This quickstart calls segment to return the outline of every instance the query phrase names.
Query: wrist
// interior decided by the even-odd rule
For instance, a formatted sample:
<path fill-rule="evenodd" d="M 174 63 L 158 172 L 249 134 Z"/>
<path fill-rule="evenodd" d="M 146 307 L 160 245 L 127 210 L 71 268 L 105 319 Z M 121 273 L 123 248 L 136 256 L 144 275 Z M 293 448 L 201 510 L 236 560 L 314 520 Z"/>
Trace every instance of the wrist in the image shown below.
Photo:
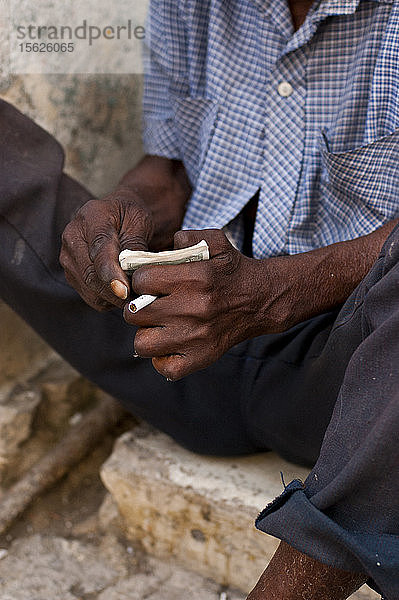
<path fill-rule="evenodd" d="M 172 246 L 174 233 L 181 228 L 186 205 L 191 193 L 191 188 L 182 162 L 154 156 L 145 156 L 138 165 L 124 176 L 118 185 L 118 189 L 129 189 L 140 197 L 151 212 L 154 225 L 154 232 L 151 244 L 152 250 L 161 250 Z"/>
<path fill-rule="evenodd" d="M 276 257 L 264 259 L 247 259 L 250 263 L 249 270 L 252 282 L 253 298 L 253 306 L 252 310 L 254 318 L 253 322 L 256 333 L 251 336 L 273 333 L 279 333 L 288 329 L 302 318 L 297 313 L 298 305 L 296 298 L 297 280 L 300 275 L 296 269 L 291 268 L 290 257 Z"/>
<path fill-rule="evenodd" d="M 130 189 L 142 197 L 142 198 L 151 209 L 160 204 L 166 207 L 169 199 L 173 198 L 172 204 L 182 212 L 190 196 L 192 190 L 183 164 L 179 161 L 156 156 L 145 156 L 135 167 L 126 173 L 119 183 L 117 188 L 125 188 Z"/>

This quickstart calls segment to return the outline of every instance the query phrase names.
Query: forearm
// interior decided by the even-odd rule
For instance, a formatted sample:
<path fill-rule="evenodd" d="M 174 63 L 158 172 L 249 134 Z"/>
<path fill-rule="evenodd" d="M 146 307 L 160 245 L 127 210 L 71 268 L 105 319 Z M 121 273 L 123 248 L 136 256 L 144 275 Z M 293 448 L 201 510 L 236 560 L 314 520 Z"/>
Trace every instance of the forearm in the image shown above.
<path fill-rule="evenodd" d="M 137 193 L 151 210 L 154 224 L 154 233 L 151 243 L 151 249 L 156 250 L 164 249 L 172 244 L 174 233 L 181 227 L 186 205 L 192 191 L 191 186 L 182 162 L 161 157 L 147 155 L 131 170 L 120 181 L 118 188 L 128 188 Z"/>
<path fill-rule="evenodd" d="M 310 600 L 344 600 L 359 588 L 366 580 L 366 575 L 353 573 L 332 568 L 321 563 L 310 557 L 299 552 L 287 544 L 282 542 L 259 581 L 248 597 L 248 600 L 302 600 L 306 598 Z"/>
<path fill-rule="evenodd" d="M 272 258 L 259 265 L 259 273 L 256 278 L 259 289 L 267 281 L 268 288 L 264 293 L 267 300 L 259 309 L 258 317 L 259 334 L 270 332 L 270 320 L 275 323 L 274 331 L 281 331 L 307 319 L 340 306 L 349 296 L 366 275 L 376 260 L 387 237 L 399 221 L 391 221 L 372 233 L 354 240 L 338 243 L 302 254 Z M 262 331 L 262 323 L 266 323 L 268 330 Z"/>

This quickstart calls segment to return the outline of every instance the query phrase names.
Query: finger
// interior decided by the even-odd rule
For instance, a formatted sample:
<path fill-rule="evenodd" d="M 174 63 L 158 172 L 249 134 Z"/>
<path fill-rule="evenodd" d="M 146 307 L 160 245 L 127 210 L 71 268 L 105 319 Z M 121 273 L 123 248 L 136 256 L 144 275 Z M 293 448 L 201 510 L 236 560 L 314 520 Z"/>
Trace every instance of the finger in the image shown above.
<path fill-rule="evenodd" d="M 128 297 L 130 289 L 130 283 L 128 277 L 121 268 L 119 262 L 120 245 L 117 232 L 109 229 L 100 233 L 89 232 L 87 238 L 89 257 L 93 264 L 97 276 L 100 281 L 111 290 L 113 294 L 123 300 Z"/>
<path fill-rule="evenodd" d="M 122 308 L 123 304 L 122 300 L 117 298 L 97 276 L 94 265 L 89 256 L 87 243 L 81 238 L 75 236 L 73 240 L 73 254 L 69 248 L 70 242 L 67 235 L 64 239 L 64 246 L 60 256 L 60 263 L 64 269 L 66 278 L 69 284 L 79 293 L 86 303 L 97 310 L 103 311 L 116 306 Z"/>
<path fill-rule="evenodd" d="M 194 300 L 190 294 L 186 292 L 177 293 L 169 296 L 159 297 L 151 304 L 138 311 L 134 309 L 135 301 L 126 303 L 123 312 L 124 319 L 130 325 L 138 327 L 168 327 L 179 321 L 181 329 L 185 327 L 182 323 L 187 323 L 187 327 L 193 328 L 194 323 L 196 327 L 201 326 L 209 321 L 214 315 L 214 306 L 210 304 L 209 296 L 203 295 L 198 299 Z"/>
<path fill-rule="evenodd" d="M 67 282 L 80 296 L 85 303 L 98 312 L 102 312 L 110 310 L 115 308 L 115 304 L 111 304 L 97 295 L 93 294 L 92 290 L 83 285 L 83 286 L 69 273 L 65 273 L 65 277 Z"/>
<path fill-rule="evenodd" d="M 153 328 L 140 328 L 137 332 L 135 337 L 134 346 L 135 351 L 140 357 L 145 358 L 161 357 L 166 355 L 175 354 L 182 354 L 187 341 L 179 328 L 161 327 Z"/>
<path fill-rule="evenodd" d="M 176 381 L 208 366 L 213 362 L 202 359 L 198 359 L 192 358 L 188 355 L 183 355 L 176 354 L 168 356 L 152 358 L 152 364 L 156 370 L 170 381 Z"/>
<path fill-rule="evenodd" d="M 168 319 L 168 306 L 165 308 L 163 300 L 167 298 L 158 297 L 152 304 L 148 305 L 138 311 L 134 300 L 125 304 L 123 311 L 123 317 L 128 324 L 139 327 L 152 327 L 163 326 L 165 323 L 165 318 Z M 161 304 L 161 310 L 159 309 Z"/>
<path fill-rule="evenodd" d="M 119 188 L 113 195 L 113 204 L 118 206 L 121 220 L 119 234 L 120 250 L 136 250 L 147 251 L 149 241 L 153 234 L 154 227 L 152 215 L 145 203 L 131 188 Z"/>
<path fill-rule="evenodd" d="M 149 294 L 159 296 L 164 296 L 169 295 L 184 287 L 196 285 L 198 283 L 205 282 L 209 274 L 209 265 L 208 260 L 194 263 L 186 263 L 179 265 L 155 265 L 147 267 L 142 267 L 133 273 L 132 280 L 132 287 L 137 295 Z"/>
<path fill-rule="evenodd" d="M 102 282 L 109 287 L 116 296 L 124 300 L 128 297 L 130 289 L 130 281 L 125 272 L 120 268 L 119 255 L 123 249 L 138 250 L 148 250 L 148 238 L 152 233 L 152 223 L 149 211 L 145 207 L 136 197 L 132 198 L 132 191 L 123 190 L 114 193 L 103 216 L 99 216 L 86 224 L 86 237 L 89 249 L 89 255 L 94 264 L 97 275 Z M 86 208 L 86 212 L 90 212 L 90 207 Z"/>
<path fill-rule="evenodd" d="M 231 250 L 231 246 L 222 230 L 216 229 L 207 229 L 203 230 L 184 230 L 176 232 L 174 236 L 174 249 L 179 249 L 186 248 L 199 243 L 203 240 L 207 242 L 210 249 L 210 255 L 213 256 L 230 248 Z"/>
<path fill-rule="evenodd" d="M 176 381 L 180 379 L 185 376 L 186 368 L 186 361 L 184 356 L 176 355 L 172 355 L 170 356 L 156 357 L 152 359 L 152 363 L 155 369 L 162 375 L 170 381 Z"/>

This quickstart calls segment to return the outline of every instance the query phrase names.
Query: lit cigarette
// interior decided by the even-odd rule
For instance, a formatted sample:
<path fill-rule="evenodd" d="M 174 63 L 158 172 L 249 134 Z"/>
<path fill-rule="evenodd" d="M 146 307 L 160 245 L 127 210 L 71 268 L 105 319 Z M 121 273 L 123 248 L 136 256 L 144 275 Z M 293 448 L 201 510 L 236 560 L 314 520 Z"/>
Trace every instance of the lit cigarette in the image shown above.
<path fill-rule="evenodd" d="M 157 298 L 157 296 L 149 295 L 142 295 L 129 303 L 128 308 L 128 310 L 132 313 L 136 313 L 147 306 L 154 302 Z"/>

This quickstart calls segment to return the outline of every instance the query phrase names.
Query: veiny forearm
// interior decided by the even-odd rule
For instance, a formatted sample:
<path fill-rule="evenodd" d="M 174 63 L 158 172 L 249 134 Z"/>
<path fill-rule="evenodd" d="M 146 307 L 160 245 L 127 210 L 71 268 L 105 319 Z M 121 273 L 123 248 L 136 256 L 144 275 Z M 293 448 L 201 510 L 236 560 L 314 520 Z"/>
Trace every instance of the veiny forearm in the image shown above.
<path fill-rule="evenodd" d="M 364 574 L 352 573 L 333 568 L 323 564 L 310 557 L 299 552 L 287 544 L 282 542 L 257 584 L 248 597 L 248 600 L 304 600 L 344 600 L 353 593 L 368 579 Z"/>
<path fill-rule="evenodd" d="M 338 243 L 302 254 L 272 258 L 263 262 L 264 278 L 261 265 L 257 279 L 258 288 L 263 287 L 266 280 L 268 287 L 266 291 L 267 301 L 264 305 L 264 316 L 260 308 L 258 323 L 261 330 L 262 322 L 267 323 L 272 312 L 276 313 L 272 318 L 277 324 L 276 330 L 284 330 L 315 315 L 328 311 L 342 304 L 367 274 L 376 260 L 387 237 L 399 221 L 391 221 L 372 233 L 354 240 Z M 257 334 L 269 332 L 261 331 Z"/>
<path fill-rule="evenodd" d="M 151 250 L 161 250 L 172 245 L 173 235 L 181 227 L 186 205 L 192 191 L 191 186 L 182 162 L 161 157 L 147 155 L 131 170 L 120 181 L 118 188 L 129 188 L 139 195 L 150 209 L 152 214 L 154 225 L 154 233 L 151 243 Z"/>

